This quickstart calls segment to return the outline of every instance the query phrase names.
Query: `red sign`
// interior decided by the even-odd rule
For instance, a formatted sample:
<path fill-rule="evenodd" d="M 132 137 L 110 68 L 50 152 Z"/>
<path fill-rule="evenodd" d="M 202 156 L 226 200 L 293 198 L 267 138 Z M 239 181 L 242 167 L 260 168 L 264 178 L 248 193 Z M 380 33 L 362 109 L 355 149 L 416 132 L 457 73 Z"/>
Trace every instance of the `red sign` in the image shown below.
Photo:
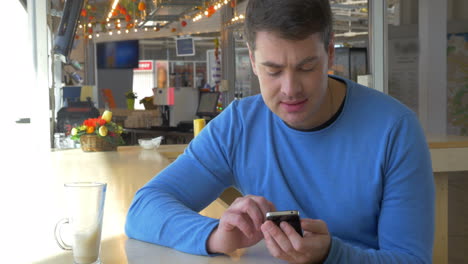
<path fill-rule="evenodd" d="M 139 63 L 139 67 L 133 70 L 138 71 L 152 71 L 153 69 L 153 61 L 147 60 L 140 60 Z"/>

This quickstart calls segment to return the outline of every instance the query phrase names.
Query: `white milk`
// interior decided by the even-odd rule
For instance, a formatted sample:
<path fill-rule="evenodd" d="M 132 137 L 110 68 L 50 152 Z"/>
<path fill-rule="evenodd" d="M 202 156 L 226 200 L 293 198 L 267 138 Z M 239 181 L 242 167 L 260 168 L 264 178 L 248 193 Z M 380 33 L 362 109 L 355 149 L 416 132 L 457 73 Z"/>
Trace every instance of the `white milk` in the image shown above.
<path fill-rule="evenodd" d="M 97 227 L 81 231 L 76 231 L 74 235 L 73 254 L 75 263 L 80 264 L 90 264 L 96 262 L 99 256 L 101 235 L 101 228 Z"/>

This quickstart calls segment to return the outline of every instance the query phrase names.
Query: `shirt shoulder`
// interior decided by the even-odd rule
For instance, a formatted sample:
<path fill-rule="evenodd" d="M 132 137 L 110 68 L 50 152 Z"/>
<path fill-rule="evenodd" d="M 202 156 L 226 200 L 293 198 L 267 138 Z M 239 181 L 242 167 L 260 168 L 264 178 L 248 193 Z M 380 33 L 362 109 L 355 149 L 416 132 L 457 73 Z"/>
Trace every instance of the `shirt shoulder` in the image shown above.
<path fill-rule="evenodd" d="M 251 122 L 254 120 L 264 119 L 263 118 L 272 112 L 269 109 L 265 104 L 260 93 L 256 95 L 250 96 L 239 100 L 235 100 L 225 109 L 227 116 L 231 118 L 235 119 L 244 124 Z"/>

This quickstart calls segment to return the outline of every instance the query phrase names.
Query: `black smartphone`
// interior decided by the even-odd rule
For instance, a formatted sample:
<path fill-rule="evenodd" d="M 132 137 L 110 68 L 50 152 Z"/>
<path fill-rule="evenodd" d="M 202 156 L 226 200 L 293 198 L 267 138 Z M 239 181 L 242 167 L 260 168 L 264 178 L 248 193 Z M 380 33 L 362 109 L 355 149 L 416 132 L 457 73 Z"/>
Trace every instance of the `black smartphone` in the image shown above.
<path fill-rule="evenodd" d="M 301 228 L 299 212 L 295 210 L 288 210 L 290 211 L 286 211 L 268 212 L 266 215 L 266 220 L 270 220 L 276 224 L 278 227 L 282 221 L 285 221 L 291 225 L 296 231 L 298 233 L 302 236 L 303 236 L 302 228 Z"/>

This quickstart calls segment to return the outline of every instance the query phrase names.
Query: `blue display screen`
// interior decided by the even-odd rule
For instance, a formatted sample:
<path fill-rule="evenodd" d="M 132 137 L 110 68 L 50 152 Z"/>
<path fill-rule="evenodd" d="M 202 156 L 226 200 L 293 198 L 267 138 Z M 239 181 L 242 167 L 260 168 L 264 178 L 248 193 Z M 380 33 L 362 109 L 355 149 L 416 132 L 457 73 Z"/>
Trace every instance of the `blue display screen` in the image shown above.
<path fill-rule="evenodd" d="M 176 39 L 176 48 L 177 56 L 191 56 L 195 55 L 195 52 L 193 38 L 178 38 L 180 39 Z"/>
<path fill-rule="evenodd" d="M 97 67 L 101 69 L 119 69 L 138 68 L 139 56 L 139 44 L 138 40 L 131 40 L 127 41 L 109 42 L 98 43 L 96 46 L 97 63 Z"/>

